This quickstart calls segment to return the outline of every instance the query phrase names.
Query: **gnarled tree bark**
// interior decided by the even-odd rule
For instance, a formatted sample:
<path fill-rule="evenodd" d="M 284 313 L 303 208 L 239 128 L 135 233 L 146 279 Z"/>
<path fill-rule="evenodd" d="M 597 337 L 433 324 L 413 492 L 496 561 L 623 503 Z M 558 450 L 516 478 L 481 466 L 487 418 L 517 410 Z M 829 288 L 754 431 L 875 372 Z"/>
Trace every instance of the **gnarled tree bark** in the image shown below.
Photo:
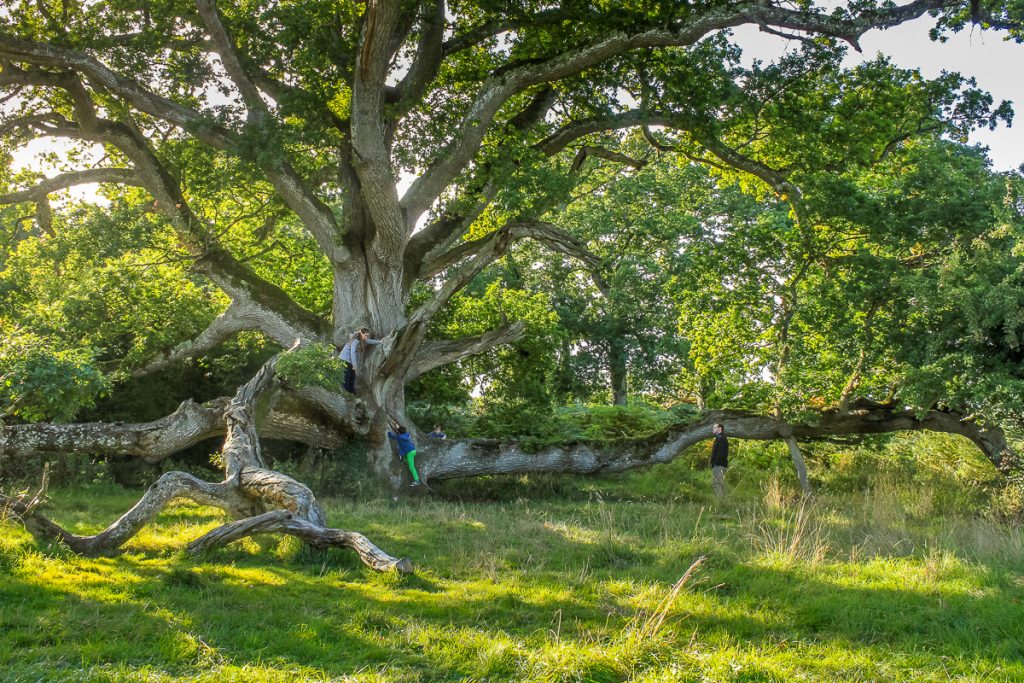
<path fill-rule="evenodd" d="M 8 508 L 22 520 L 27 530 L 37 538 L 62 542 L 75 552 L 88 555 L 98 555 L 116 552 L 174 499 L 186 499 L 222 509 L 238 519 L 206 534 L 189 545 L 190 553 L 202 552 L 256 533 L 289 533 L 317 547 L 345 547 L 353 549 L 365 564 L 378 571 L 393 569 L 405 573 L 413 571 L 409 559 L 392 557 L 360 534 L 327 527 L 325 514 L 309 487 L 266 466 L 263 460 L 253 414 L 256 399 L 270 387 L 274 376 L 275 356 L 223 406 L 222 419 L 227 435 L 222 451 L 226 479 L 217 483 L 206 482 L 184 472 L 168 472 L 152 485 L 134 507 L 98 534 L 87 536 L 74 534 L 39 514 L 35 506 L 0 495 L 0 506 Z"/>

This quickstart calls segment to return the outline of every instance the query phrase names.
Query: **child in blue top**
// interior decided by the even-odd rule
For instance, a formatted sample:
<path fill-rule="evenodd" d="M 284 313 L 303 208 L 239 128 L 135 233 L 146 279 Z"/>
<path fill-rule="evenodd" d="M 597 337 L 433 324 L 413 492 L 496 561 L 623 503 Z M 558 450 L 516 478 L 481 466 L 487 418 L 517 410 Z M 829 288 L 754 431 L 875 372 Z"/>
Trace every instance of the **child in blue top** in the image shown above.
<path fill-rule="evenodd" d="M 412 487 L 417 487 L 421 485 L 417 471 L 414 464 L 414 459 L 416 455 L 416 447 L 405 427 L 393 422 L 393 427 L 395 431 L 388 431 L 386 435 L 397 443 L 399 451 L 399 457 L 405 459 L 413 478 Z"/>

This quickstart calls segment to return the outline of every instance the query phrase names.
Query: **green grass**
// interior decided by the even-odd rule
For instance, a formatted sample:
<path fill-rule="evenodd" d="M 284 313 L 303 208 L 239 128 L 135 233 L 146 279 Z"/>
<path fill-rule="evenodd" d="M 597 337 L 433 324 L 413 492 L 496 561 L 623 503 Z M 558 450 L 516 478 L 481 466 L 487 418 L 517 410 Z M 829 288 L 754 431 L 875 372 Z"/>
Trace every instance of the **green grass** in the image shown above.
<path fill-rule="evenodd" d="M 88 559 L 36 543 L 12 521 L 0 522 L 0 676 L 1 681 L 737 681 L 1022 681 L 1024 671 L 1024 532 L 974 515 L 950 515 L 934 508 L 935 490 L 886 482 L 849 495 L 825 494 L 803 509 L 789 487 L 736 472 L 741 486 L 720 506 L 708 501 L 704 476 L 683 461 L 626 477 L 574 480 L 544 477 L 450 483 L 432 498 L 394 501 L 327 501 L 331 524 L 362 531 L 391 553 L 411 557 L 418 570 L 408 577 L 370 573 L 349 552 L 309 552 L 292 539 L 248 540 L 199 560 L 182 555 L 183 543 L 221 522 L 220 512 L 187 504 L 173 506 L 119 557 Z M 81 533 L 97 530 L 124 511 L 139 494 L 109 487 L 54 492 L 48 513 Z M 662 602 L 691 562 L 706 554 L 707 561 L 667 608 Z"/>

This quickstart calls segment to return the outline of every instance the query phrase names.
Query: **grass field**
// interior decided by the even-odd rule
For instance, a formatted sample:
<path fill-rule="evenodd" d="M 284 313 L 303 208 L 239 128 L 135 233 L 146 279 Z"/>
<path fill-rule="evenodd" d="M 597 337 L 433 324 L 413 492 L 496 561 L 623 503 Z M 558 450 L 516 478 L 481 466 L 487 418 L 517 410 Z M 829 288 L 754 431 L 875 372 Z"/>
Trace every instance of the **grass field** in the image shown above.
<path fill-rule="evenodd" d="M 412 576 L 381 575 L 365 570 L 352 553 L 307 551 L 291 539 L 249 540 L 195 561 L 180 552 L 185 542 L 222 520 L 219 512 L 184 503 L 170 509 L 119 557 L 88 559 L 36 543 L 11 520 L 0 522 L 0 681 L 790 681 L 1024 681 L 1024 531 L 973 514 L 943 512 L 929 487 L 886 482 L 844 494 L 826 493 L 804 506 L 772 477 L 743 487 L 718 506 L 707 498 L 704 474 L 681 462 L 615 480 L 542 478 L 455 483 L 429 498 L 397 501 L 326 501 L 332 525 L 362 531 L 391 553 L 410 557 L 418 569 Z M 51 516 L 81 532 L 97 530 L 124 511 L 139 493 L 105 485 L 52 492 Z M 708 558 L 672 599 L 673 584 L 701 556 Z"/>

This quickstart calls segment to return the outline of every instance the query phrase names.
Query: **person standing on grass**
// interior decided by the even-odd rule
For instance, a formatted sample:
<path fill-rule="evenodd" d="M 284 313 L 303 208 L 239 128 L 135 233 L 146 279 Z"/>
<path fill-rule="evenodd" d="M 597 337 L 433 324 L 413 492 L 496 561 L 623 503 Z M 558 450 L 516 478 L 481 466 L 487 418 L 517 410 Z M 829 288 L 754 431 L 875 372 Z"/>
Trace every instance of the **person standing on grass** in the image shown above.
<path fill-rule="evenodd" d="M 392 422 L 394 431 L 388 431 L 387 436 L 396 442 L 399 450 L 399 458 L 406 462 L 413 478 L 412 487 L 419 487 L 421 484 L 414 462 L 416 454 L 416 447 L 412 440 L 411 436 L 403 425 Z"/>
<path fill-rule="evenodd" d="M 380 345 L 380 341 L 372 338 L 369 329 L 364 327 L 353 334 L 340 352 L 339 357 L 345 365 L 343 383 L 343 388 L 350 393 L 355 393 L 356 372 L 365 356 L 369 346 Z"/>
<path fill-rule="evenodd" d="M 715 438 L 710 457 L 710 463 L 712 470 L 712 484 L 716 498 L 720 499 L 724 497 L 725 491 L 725 476 L 728 465 L 728 442 L 724 432 L 724 425 L 721 423 L 715 423 L 712 429 Z"/>

